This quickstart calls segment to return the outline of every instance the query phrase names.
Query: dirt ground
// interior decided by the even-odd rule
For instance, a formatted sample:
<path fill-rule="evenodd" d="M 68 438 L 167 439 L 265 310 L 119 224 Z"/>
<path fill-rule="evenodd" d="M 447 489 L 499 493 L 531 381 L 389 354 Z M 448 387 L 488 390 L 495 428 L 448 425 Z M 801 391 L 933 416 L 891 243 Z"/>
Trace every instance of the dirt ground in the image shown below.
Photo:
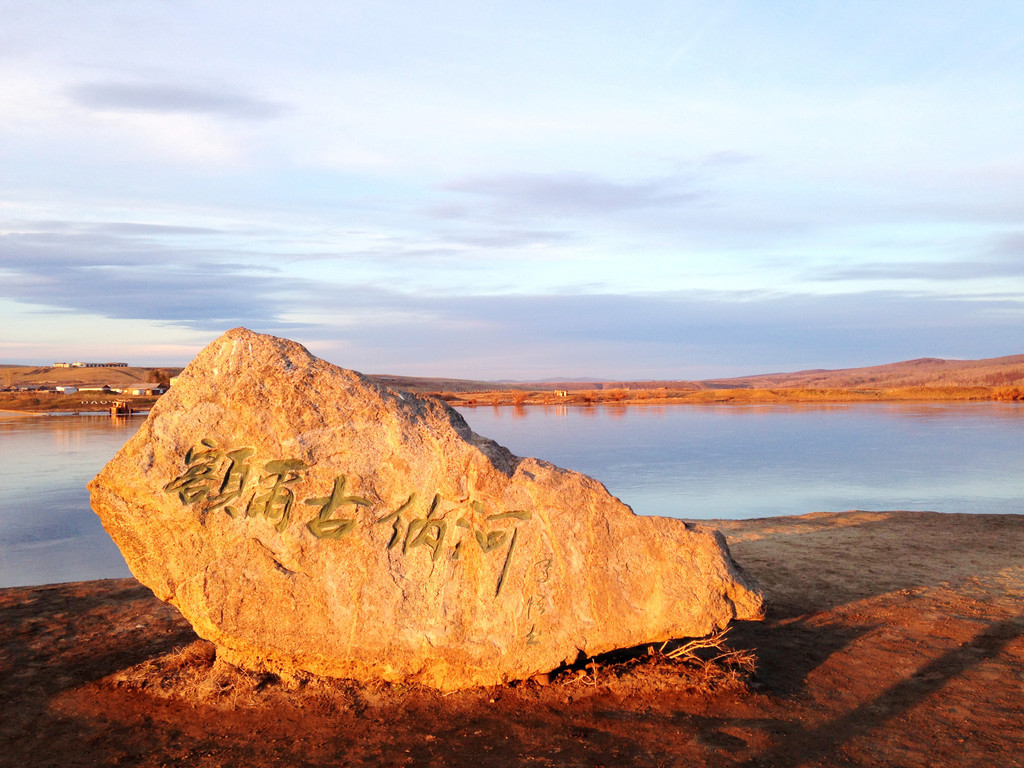
<path fill-rule="evenodd" d="M 753 674 L 727 662 L 674 661 L 655 647 L 630 660 L 601 658 L 587 668 L 563 670 L 544 686 L 538 680 L 444 695 L 414 686 L 365 686 L 322 680 L 288 681 L 240 673 L 215 660 L 211 646 L 197 639 L 182 618 L 132 579 L 0 590 L 0 766 L 132 766 L 619 766 L 1024 766 L 1024 517 L 852 512 L 719 523 L 739 563 L 760 580 L 771 603 L 766 622 L 736 624 L 726 642 L 757 660 Z"/>

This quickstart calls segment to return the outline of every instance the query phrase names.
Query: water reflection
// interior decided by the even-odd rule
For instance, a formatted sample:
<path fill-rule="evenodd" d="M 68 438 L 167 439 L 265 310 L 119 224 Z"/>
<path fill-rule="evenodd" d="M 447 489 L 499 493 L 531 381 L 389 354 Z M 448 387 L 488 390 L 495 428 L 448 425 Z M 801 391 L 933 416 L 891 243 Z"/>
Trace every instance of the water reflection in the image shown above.
<path fill-rule="evenodd" d="M 1024 513 L 1024 485 L 1018 460 L 1024 453 L 1024 408 L 1019 403 L 889 403 L 626 406 L 617 404 L 575 408 L 563 406 L 531 407 L 524 419 L 494 419 L 477 408 L 463 411 L 473 430 L 499 441 L 518 454 L 536 456 L 595 476 L 639 513 L 698 518 L 740 518 L 852 509 L 915 509 L 954 512 Z"/>
<path fill-rule="evenodd" d="M 0 466 L 3 472 L 0 487 L 0 586 L 115 577 L 130 575 L 121 555 L 91 510 L 85 485 L 140 426 L 143 418 L 113 419 L 107 415 L 27 416 L 0 414 Z"/>

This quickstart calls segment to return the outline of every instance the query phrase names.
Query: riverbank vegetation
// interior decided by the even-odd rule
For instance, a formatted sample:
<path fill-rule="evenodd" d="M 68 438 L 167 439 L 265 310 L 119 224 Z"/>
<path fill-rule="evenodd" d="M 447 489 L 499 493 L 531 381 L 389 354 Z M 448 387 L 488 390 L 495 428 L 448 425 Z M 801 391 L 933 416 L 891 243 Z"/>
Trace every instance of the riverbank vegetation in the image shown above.
<path fill-rule="evenodd" d="M 592 406 L 601 404 L 622 405 L 670 405 L 790 403 L 943 401 L 1024 401 L 1024 387 L 978 387 L 915 387 L 870 389 L 810 388 L 733 389 L 681 390 L 666 389 L 625 390 L 621 389 L 564 391 L 560 393 L 547 391 L 501 390 L 468 393 L 456 392 L 440 392 L 435 394 L 455 406 L 516 406 L 539 405 Z"/>

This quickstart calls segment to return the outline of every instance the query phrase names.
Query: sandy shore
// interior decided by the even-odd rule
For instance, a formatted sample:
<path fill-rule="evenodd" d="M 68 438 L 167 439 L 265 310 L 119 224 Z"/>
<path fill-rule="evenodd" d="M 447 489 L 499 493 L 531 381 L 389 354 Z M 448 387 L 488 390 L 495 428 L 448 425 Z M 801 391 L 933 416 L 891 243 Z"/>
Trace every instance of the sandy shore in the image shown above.
<path fill-rule="evenodd" d="M 771 604 L 766 622 L 738 624 L 728 637 L 732 648 L 753 652 L 758 667 L 752 677 L 719 665 L 701 668 L 656 655 L 564 672 L 547 685 L 531 682 L 446 695 L 408 686 L 362 686 L 313 680 L 297 685 L 238 673 L 220 664 L 177 613 L 131 579 L 0 590 L 0 764 L 15 766 L 137 765 L 242 766 L 414 765 L 495 766 L 1024 766 L 1024 516 L 853 512 L 718 523 L 740 563 L 762 582 Z"/>

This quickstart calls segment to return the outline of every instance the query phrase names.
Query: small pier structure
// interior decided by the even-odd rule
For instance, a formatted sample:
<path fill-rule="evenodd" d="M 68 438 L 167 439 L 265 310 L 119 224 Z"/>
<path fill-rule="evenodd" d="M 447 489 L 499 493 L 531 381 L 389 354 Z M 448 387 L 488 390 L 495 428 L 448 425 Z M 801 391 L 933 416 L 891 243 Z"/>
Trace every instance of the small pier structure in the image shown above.
<path fill-rule="evenodd" d="M 125 401 L 114 401 L 110 407 L 110 415 L 113 417 L 118 417 L 129 416 L 133 414 L 133 410 L 129 402 Z"/>

